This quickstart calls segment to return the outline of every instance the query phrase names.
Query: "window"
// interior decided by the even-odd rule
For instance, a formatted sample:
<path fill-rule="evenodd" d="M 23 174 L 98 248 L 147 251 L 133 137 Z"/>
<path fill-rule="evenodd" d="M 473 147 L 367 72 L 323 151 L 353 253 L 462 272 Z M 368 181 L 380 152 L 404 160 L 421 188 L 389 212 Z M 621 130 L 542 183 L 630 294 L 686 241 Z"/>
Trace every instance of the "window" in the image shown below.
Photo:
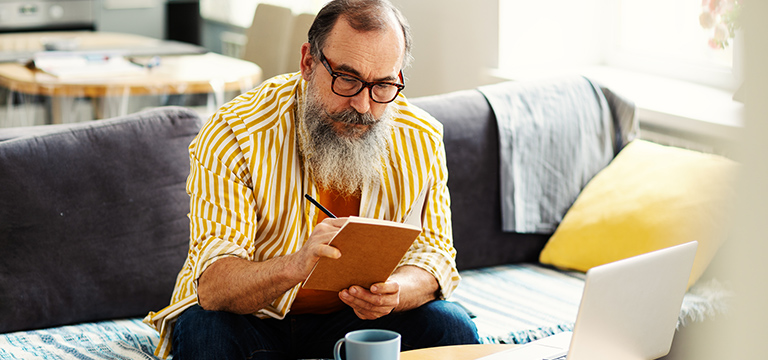
<path fill-rule="evenodd" d="M 734 48 L 740 45 L 737 39 L 730 41 L 730 45 L 722 49 L 714 49 L 708 44 L 715 30 L 702 28 L 699 18 L 702 12 L 702 0 L 620 0 L 616 11 L 618 20 L 612 47 L 607 55 L 606 61 L 607 65 L 632 69 L 728 89 L 736 88 L 736 75 L 734 71 Z"/>
<path fill-rule="evenodd" d="M 509 74 L 555 68 L 568 68 L 601 65 L 685 80 L 733 91 L 738 85 L 740 38 L 732 39 L 725 49 L 712 49 L 709 42 L 714 30 L 701 28 L 699 17 L 703 9 L 702 0 L 540 0 L 536 1 L 516 0 L 499 0 L 500 20 L 500 69 Z"/>

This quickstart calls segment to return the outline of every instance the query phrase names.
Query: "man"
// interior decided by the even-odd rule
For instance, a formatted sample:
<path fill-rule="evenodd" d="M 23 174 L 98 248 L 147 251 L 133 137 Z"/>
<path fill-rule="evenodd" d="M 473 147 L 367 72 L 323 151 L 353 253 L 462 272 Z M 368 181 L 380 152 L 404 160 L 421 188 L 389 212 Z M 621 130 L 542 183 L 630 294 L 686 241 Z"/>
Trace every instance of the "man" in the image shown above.
<path fill-rule="evenodd" d="M 186 188 L 191 198 L 191 232 L 189 257 L 179 275 L 170 306 L 144 320 L 160 331 L 162 337 L 156 353 L 166 357 L 173 348 L 174 359 L 203 358 L 304 358 L 331 357 L 334 342 L 349 331 L 365 328 L 391 329 L 402 334 L 402 349 L 478 342 L 476 330 L 466 313 L 450 302 L 440 300 L 448 297 L 459 283 L 452 243 L 447 175 L 441 125 L 423 111 L 408 104 L 400 92 L 403 87 L 402 69 L 410 57 L 410 34 L 403 16 L 386 0 L 343 0 L 330 2 L 318 14 L 301 49 L 301 73 L 278 76 L 223 106 L 207 123 L 190 146 L 191 171 Z M 355 285 L 338 293 L 301 289 L 301 285 L 318 259 L 344 256 L 328 243 L 349 215 L 402 221 L 422 188 L 431 184 L 424 230 L 388 280 L 366 289 Z M 340 219 L 331 219 L 303 199 L 305 193 L 316 198 Z"/>

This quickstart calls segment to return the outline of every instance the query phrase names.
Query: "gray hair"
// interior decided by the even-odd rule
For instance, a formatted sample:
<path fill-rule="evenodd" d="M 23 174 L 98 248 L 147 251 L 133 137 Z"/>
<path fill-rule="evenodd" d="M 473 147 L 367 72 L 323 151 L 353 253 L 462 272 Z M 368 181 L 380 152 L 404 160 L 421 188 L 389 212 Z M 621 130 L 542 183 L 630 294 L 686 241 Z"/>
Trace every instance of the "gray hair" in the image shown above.
<path fill-rule="evenodd" d="M 382 30 L 387 27 L 390 13 L 394 15 L 402 30 L 405 42 L 404 54 L 402 68 L 406 67 L 412 62 L 411 49 L 412 41 L 409 24 L 400 11 L 387 0 L 333 0 L 324 6 L 317 15 L 308 32 L 308 41 L 310 45 L 310 55 L 316 59 L 320 59 L 320 54 L 331 31 L 339 18 L 343 16 L 353 29 L 366 32 Z"/>

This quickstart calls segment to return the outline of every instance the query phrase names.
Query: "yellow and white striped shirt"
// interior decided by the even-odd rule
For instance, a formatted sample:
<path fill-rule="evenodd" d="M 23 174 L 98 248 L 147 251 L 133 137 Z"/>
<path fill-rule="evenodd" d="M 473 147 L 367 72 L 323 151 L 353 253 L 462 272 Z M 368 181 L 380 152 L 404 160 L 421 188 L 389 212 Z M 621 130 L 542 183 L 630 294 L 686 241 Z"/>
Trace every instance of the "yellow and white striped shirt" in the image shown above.
<path fill-rule="evenodd" d="M 170 305 L 156 313 L 150 312 L 143 321 L 159 331 L 161 338 L 155 354 L 165 358 L 170 354 L 172 328 L 178 316 L 189 307 L 197 303 L 197 280 L 206 268 L 222 256 L 235 256 L 254 261 L 261 261 L 297 252 L 308 238 L 315 226 L 319 210 L 305 201 L 303 195 L 317 196 L 318 190 L 303 168 L 297 144 L 294 105 L 308 86 L 298 73 L 275 77 L 224 105 L 207 122 L 190 146 L 190 175 L 187 182 L 187 191 L 190 195 L 190 250 L 186 261 L 178 276 Z M 429 178 L 434 179 L 428 200 L 424 230 L 401 261 L 400 265 L 414 265 L 428 271 L 438 280 L 443 298 L 448 298 L 459 283 L 460 278 L 455 266 L 455 250 L 452 244 L 450 200 L 447 184 L 447 172 L 441 124 L 424 111 L 408 103 L 402 94 L 393 103 L 396 115 L 393 125 L 388 158 L 383 160 L 383 172 L 380 184 L 362 189 L 360 216 L 397 221 L 403 221 L 423 186 L 427 186 Z M 253 315 L 282 319 L 289 311 L 301 284 L 278 297 L 271 305 Z"/>

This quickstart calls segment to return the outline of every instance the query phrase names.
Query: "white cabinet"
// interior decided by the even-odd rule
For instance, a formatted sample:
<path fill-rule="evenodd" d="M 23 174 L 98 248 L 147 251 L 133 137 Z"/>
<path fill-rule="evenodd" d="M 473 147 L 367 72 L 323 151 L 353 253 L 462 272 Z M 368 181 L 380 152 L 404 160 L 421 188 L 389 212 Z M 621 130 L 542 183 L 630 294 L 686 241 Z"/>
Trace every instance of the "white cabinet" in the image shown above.
<path fill-rule="evenodd" d="M 166 9 L 166 0 L 100 0 L 95 5 L 96 30 L 100 31 L 136 34 L 159 39 L 165 39 Z"/>

